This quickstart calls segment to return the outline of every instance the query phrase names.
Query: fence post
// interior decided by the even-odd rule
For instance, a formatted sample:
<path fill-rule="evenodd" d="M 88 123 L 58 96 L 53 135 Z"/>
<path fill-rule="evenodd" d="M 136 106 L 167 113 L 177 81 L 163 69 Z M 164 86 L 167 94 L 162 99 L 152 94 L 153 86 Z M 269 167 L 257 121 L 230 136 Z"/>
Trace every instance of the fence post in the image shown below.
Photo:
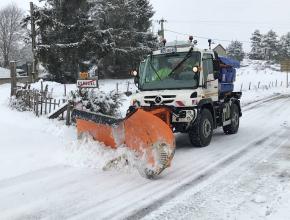
<path fill-rule="evenodd" d="M 242 82 L 240 92 L 242 92 L 243 87 L 243 83 Z"/>
<path fill-rule="evenodd" d="M 289 73 L 289 70 L 286 74 L 286 88 L 289 88 L 289 75 L 288 77 Z"/>
<path fill-rule="evenodd" d="M 66 125 L 69 126 L 71 125 L 71 115 L 72 105 L 69 101 L 67 108 L 66 121 Z"/>
<path fill-rule="evenodd" d="M 119 86 L 118 81 L 116 85 L 116 89 L 117 95 L 119 92 L 118 93 L 119 90 Z"/>
<path fill-rule="evenodd" d="M 35 96 L 36 102 L 36 116 L 39 117 L 39 95 L 36 91 L 36 98 Z"/>
<path fill-rule="evenodd" d="M 67 88 L 65 83 L 64 85 L 64 97 L 68 96 L 67 95 Z"/>
<path fill-rule="evenodd" d="M 11 85 L 11 96 L 17 95 L 16 94 L 17 79 L 16 77 L 16 61 L 11 61 L 10 64 L 10 69 Z"/>
<path fill-rule="evenodd" d="M 49 98 L 49 115 L 51 113 L 52 105 L 52 98 Z"/>
<path fill-rule="evenodd" d="M 249 84 L 249 90 L 251 90 L 251 81 Z"/>
<path fill-rule="evenodd" d="M 127 85 L 127 92 L 129 92 L 130 88 L 130 82 L 128 80 Z"/>
<path fill-rule="evenodd" d="M 47 96 L 48 92 L 48 85 L 46 85 L 44 91 L 44 95 Z"/>
<path fill-rule="evenodd" d="M 258 90 L 260 88 L 260 84 L 261 82 L 259 80 L 258 85 Z"/>
<path fill-rule="evenodd" d="M 43 81 L 41 79 L 41 91 L 40 91 L 42 95 L 43 93 Z"/>
<path fill-rule="evenodd" d="M 47 113 L 47 103 L 48 105 L 47 101 L 48 103 L 47 96 L 44 96 L 45 107 L 45 111 L 44 111 L 46 116 Z"/>

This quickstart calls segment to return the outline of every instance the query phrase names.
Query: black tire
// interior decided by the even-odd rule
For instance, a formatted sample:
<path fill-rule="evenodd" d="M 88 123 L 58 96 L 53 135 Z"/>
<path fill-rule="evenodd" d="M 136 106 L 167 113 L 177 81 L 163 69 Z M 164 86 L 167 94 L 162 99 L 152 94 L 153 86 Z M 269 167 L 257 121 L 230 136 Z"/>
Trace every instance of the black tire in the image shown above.
<path fill-rule="evenodd" d="M 231 124 L 223 127 L 223 129 L 224 133 L 228 135 L 232 134 L 236 134 L 238 132 L 239 126 L 239 120 L 240 118 L 239 109 L 237 105 L 238 104 L 233 104 L 231 108 Z"/>
<path fill-rule="evenodd" d="M 213 117 L 211 113 L 208 109 L 204 109 L 204 111 L 203 109 L 199 118 L 198 116 L 196 123 L 190 128 L 189 132 L 189 136 L 191 144 L 196 147 L 205 147 L 209 145 L 211 141 L 213 132 Z"/>

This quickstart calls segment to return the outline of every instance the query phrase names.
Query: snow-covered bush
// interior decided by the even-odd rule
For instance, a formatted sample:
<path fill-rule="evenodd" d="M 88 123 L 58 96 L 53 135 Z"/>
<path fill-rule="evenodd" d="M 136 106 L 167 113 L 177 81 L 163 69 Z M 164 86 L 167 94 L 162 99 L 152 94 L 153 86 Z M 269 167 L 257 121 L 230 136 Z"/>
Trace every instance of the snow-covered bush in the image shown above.
<path fill-rule="evenodd" d="M 77 108 L 83 108 L 90 111 L 95 113 L 99 113 L 116 117 L 121 117 L 120 107 L 122 106 L 122 100 L 121 95 L 113 91 L 106 93 L 102 91 L 96 90 L 78 89 L 80 90 L 74 91 L 76 92 L 71 92 L 71 98 L 76 104 Z"/>
<path fill-rule="evenodd" d="M 9 101 L 9 104 L 10 108 L 15 109 L 22 112 L 27 111 L 31 111 L 31 108 L 30 108 L 22 97 L 18 98 L 17 98 L 14 96 L 12 96 Z"/>

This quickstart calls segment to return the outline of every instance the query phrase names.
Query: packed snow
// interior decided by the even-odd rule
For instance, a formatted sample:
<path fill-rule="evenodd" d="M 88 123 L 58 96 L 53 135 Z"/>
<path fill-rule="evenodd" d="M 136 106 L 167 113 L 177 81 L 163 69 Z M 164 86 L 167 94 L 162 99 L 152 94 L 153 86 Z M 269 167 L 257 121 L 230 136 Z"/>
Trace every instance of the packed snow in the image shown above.
<path fill-rule="evenodd" d="M 288 219 L 290 202 L 289 169 L 290 92 L 285 85 L 286 74 L 279 72 L 276 66 L 263 64 L 259 61 L 247 61 L 237 74 L 236 90 L 240 92 L 241 84 L 243 93 L 242 102 L 244 113 L 239 134 L 232 136 L 224 136 L 220 130 L 215 132 L 211 146 L 203 149 L 190 148 L 186 135 L 177 135 L 177 151 L 172 165 L 159 179 L 152 181 L 143 179 L 131 165 L 123 163 L 111 170 L 103 171 L 104 166 L 114 158 L 130 153 L 124 148 L 114 151 L 88 137 L 78 140 L 75 126 L 65 126 L 63 121 L 49 120 L 45 117 L 36 118 L 32 112 L 19 112 L 9 108 L 10 84 L 0 86 L 0 197 L 5 199 L 0 199 L 0 219 L 104 219 L 135 218 L 156 219 L 275 219 Z M 118 89 L 120 93 L 126 92 L 129 81 L 129 91 L 136 92 L 136 87 L 131 80 L 101 80 L 100 89 L 107 92 Z M 63 98 L 65 94 L 65 86 L 52 82 L 43 82 L 43 86 L 48 85 L 53 97 Z M 123 95 L 124 100 L 122 110 L 124 116 L 130 102 L 130 97 Z M 66 96 L 76 89 L 75 85 L 66 85 Z M 33 88 L 40 89 L 41 81 L 32 85 Z M 252 85 L 249 91 L 250 81 Z"/>

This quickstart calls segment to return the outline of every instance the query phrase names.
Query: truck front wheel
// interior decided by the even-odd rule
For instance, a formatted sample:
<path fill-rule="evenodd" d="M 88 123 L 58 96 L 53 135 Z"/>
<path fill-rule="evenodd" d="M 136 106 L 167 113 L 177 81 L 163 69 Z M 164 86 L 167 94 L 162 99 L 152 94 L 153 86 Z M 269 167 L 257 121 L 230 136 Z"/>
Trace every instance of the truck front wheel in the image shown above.
<path fill-rule="evenodd" d="M 224 133 L 229 135 L 230 134 L 236 134 L 238 132 L 239 126 L 239 120 L 240 116 L 239 113 L 239 109 L 237 105 L 235 104 L 233 104 L 231 110 L 231 124 L 223 127 L 223 129 Z"/>
<path fill-rule="evenodd" d="M 189 137 L 192 145 L 196 147 L 205 147 L 209 145 L 211 141 L 213 132 L 213 117 L 211 113 L 208 109 L 203 109 L 201 113 L 200 117 L 198 117 L 196 123 L 190 128 L 189 133 Z"/>

